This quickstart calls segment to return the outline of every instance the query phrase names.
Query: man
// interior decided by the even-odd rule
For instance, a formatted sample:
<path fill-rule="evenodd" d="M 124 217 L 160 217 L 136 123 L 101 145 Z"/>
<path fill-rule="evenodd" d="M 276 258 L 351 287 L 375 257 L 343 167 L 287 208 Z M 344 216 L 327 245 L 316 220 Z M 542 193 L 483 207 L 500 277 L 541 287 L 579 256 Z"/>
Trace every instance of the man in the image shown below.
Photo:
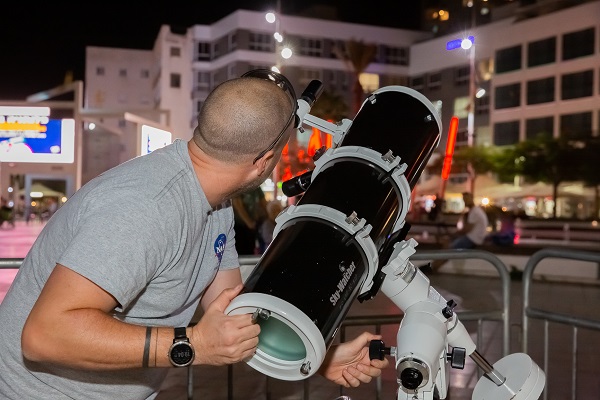
<path fill-rule="evenodd" d="M 487 216 L 482 207 L 475 205 L 473 195 L 469 192 L 464 192 L 462 195 L 467 212 L 463 214 L 457 224 L 456 238 L 450 243 L 450 248 L 457 249 L 471 249 L 483 243 L 487 234 L 488 220 Z"/>
<path fill-rule="evenodd" d="M 281 75 L 255 71 L 249 75 L 223 83 L 208 96 L 191 140 L 187 143 L 181 140 L 147 155 L 135 158 L 102 174 L 85 185 L 58 210 L 45 226 L 24 261 L 0 308 L 0 371 L 0 398 L 17 399 L 152 399 L 156 396 L 169 367 L 176 365 L 222 365 L 236 363 L 249 358 L 256 351 L 260 329 L 250 315 L 227 316 L 223 312 L 242 287 L 233 231 L 233 214 L 229 200 L 239 194 L 256 187 L 272 172 L 293 129 L 296 100 L 283 90 L 292 88 Z M 365 333 L 354 340 L 331 348 L 320 371 L 327 378 L 343 386 L 357 386 L 380 374 L 388 360 L 369 360 L 367 343 L 378 336 Z M 188 327 L 198 304 L 204 310 L 202 317 L 193 327 Z M 171 351 L 175 341 L 180 351 Z"/>
<path fill-rule="evenodd" d="M 461 217 L 457 223 L 457 229 L 454 240 L 450 243 L 449 248 L 454 249 L 472 249 L 479 245 L 483 244 L 487 234 L 488 220 L 487 216 L 482 207 L 475 205 L 472 193 L 463 191 L 462 195 L 466 211 Z M 431 271 L 427 268 L 424 269 L 425 272 L 437 272 L 447 260 L 435 260 L 431 265 Z"/>

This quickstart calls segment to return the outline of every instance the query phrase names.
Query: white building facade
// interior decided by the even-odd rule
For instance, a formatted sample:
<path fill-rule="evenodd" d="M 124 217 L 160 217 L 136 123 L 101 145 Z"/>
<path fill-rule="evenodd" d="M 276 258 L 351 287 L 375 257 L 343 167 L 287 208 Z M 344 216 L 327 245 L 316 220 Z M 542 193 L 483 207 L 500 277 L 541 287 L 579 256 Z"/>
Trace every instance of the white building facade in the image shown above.
<path fill-rule="evenodd" d="M 446 51 L 446 42 L 459 38 L 463 33 L 437 37 L 427 32 L 396 29 L 285 15 L 280 16 L 279 27 L 286 41 L 292 45 L 292 58 L 283 61 L 276 53 L 278 46 L 273 37 L 275 25 L 267 22 L 263 12 L 239 10 L 210 25 L 195 25 L 184 31 L 174 31 L 168 26 L 161 27 L 152 50 L 87 47 L 86 52 L 83 147 L 83 183 L 105 170 L 136 155 L 139 120 L 153 121 L 171 131 L 174 138 L 190 139 L 203 101 L 211 90 L 220 83 L 255 68 L 268 68 L 279 63 L 299 95 L 312 79 L 323 81 L 325 90 L 346 100 L 349 111 L 347 117 L 352 118 L 352 88 L 356 74 L 351 64 L 339 58 L 339 52 L 350 41 L 374 45 L 376 49 L 374 59 L 362 72 L 361 81 L 366 95 L 379 87 L 394 85 L 408 86 L 420 91 L 439 108 L 445 130 L 453 114 L 460 118 L 458 146 L 466 145 L 467 111 L 470 78 L 475 75 L 477 87 L 486 88 L 486 95 L 475 100 L 474 117 L 474 143 L 495 146 L 510 145 L 534 136 L 541 131 L 551 132 L 555 138 L 567 130 L 598 136 L 600 120 L 600 1 L 590 1 L 546 14 L 529 9 L 517 9 L 501 19 L 463 32 L 475 37 L 475 74 L 470 74 L 469 51 Z M 445 131 L 438 152 L 445 150 Z M 90 130 L 89 122 L 95 122 L 96 130 Z M 565 208 L 565 214 L 575 215 Z"/>

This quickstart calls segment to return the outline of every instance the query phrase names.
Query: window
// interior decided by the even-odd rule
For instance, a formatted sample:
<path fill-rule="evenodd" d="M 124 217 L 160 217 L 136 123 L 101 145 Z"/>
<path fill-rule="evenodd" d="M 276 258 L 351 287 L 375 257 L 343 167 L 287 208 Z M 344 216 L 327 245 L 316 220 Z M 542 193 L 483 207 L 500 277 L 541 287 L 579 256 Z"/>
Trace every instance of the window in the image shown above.
<path fill-rule="evenodd" d="M 267 34 L 251 32 L 250 34 L 249 47 L 250 50 L 270 52 L 274 51 L 273 43 L 271 39 L 272 37 L 271 35 Z"/>
<path fill-rule="evenodd" d="M 585 30 L 570 33 L 563 35 L 562 52 L 562 60 L 568 60 L 594 54 L 595 42 L 595 28 L 590 28 Z"/>
<path fill-rule="evenodd" d="M 127 70 L 125 69 L 119 69 L 119 76 L 122 77 L 127 77 Z"/>
<path fill-rule="evenodd" d="M 486 95 L 480 98 L 475 98 L 475 114 L 480 115 L 490 114 L 489 113 L 490 106 L 489 104 L 490 96 Z"/>
<path fill-rule="evenodd" d="M 200 90 L 208 90 L 210 87 L 210 79 L 211 77 L 209 72 L 206 72 L 202 71 L 197 73 L 197 88 Z"/>
<path fill-rule="evenodd" d="M 496 73 L 500 73 L 512 71 L 517 70 L 521 68 L 521 45 L 508 48 L 499 50 L 496 53 Z"/>
<path fill-rule="evenodd" d="M 229 51 L 233 51 L 233 50 L 237 49 L 237 33 L 235 32 L 233 32 L 228 35 L 228 43 Z"/>
<path fill-rule="evenodd" d="M 198 45 L 198 53 L 197 60 L 200 61 L 210 61 L 211 59 L 211 48 L 210 43 L 204 42 L 199 42 Z"/>
<path fill-rule="evenodd" d="M 170 87 L 173 88 L 180 88 L 181 86 L 181 75 L 177 73 L 171 73 L 170 76 Z"/>
<path fill-rule="evenodd" d="M 548 117 L 536 118 L 526 120 L 526 139 L 533 139 L 540 136 L 553 137 L 553 130 L 554 124 L 553 117 L 552 116 Z"/>
<path fill-rule="evenodd" d="M 550 102 L 554 101 L 555 83 L 555 77 L 550 77 L 548 78 L 540 79 L 527 82 L 527 104 L 529 105 Z"/>
<path fill-rule="evenodd" d="M 533 67 L 553 63 L 556 61 L 556 38 L 553 37 L 529 43 L 528 48 L 528 67 Z"/>
<path fill-rule="evenodd" d="M 470 69 L 467 65 L 467 67 L 459 67 L 454 70 L 454 81 L 455 85 L 460 86 L 468 85 L 470 80 Z"/>
<path fill-rule="evenodd" d="M 172 46 L 171 48 L 170 46 L 170 56 L 173 57 L 180 57 L 181 55 L 181 49 L 180 47 L 176 47 Z"/>
<path fill-rule="evenodd" d="M 561 96 L 562 100 L 566 100 L 584 97 L 588 97 L 593 95 L 593 70 L 590 70 L 582 72 L 562 75 L 561 80 Z"/>
<path fill-rule="evenodd" d="M 300 41 L 300 45 L 299 54 L 301 55 L 317 57 L 321 57 L 323 52 L 323 41 L 320 39 L 314 39 L 302 38 Z"/>
<path fill-rule="evenodd" d="M 99 76 L 104 76 L 105 74 L 105 68 L 101 66 L 97 67 L 96 68 L 96 75 Z"/>
<path fill-rule="evenodd" d="M 232 79 L 237 77 L 236 69 L 236 65 L 234 64 L 228 64 L 227 67 L 227 79 Z"/>
<path fill-rule="evenodd" d="M 430 89 L 440 89 L 441 87 L 441 80 L 442 82 L 441 76 L 442 78 L 441 73 L 433 73 L 428 76 L 428 86 L 426 86 Z"/>
<path fill-rule="evenodd" d="M 411 87 L 415 90 L 423 90 L 425 81 L 424 78 L 425 77 L 415 77 L 411 79 Z"/>
<path fill-rule="evenodd" d="M 514 107 L 518 107 L 520 104 L 520 83 L 510 84 L 510 85 L 496 87 L 495 94 L 494 100 L 495 102 L 495 109 L 501 109 Z"/>
<path fill-rule="evenodd" d="M 329 56 L 334 59 L 343 59 L 342 53 L 343 54 L 345 50 L 345 45 L 344 41 L 340 40 L 332 40 L 334 41 L 329 41 L 331 50 Z"/>
<path fill-rule="evenodd" d="M 498 146 L 511 145 L 515 144 L 519 142 L 519 121 L 511 121 L 507 122 L 496 123 L 494 126 L 494 145 Z"/>
<path fill-rule="evenodd" d="M 592 112 L 585 112 L 583 113 L 560 115 L 560 136 L 570 138 L 575 137 L 579 138 L 583 136 L 591 136 L 592 132 Z"/>
<path fill-rule="evenodd" d="M 314 69 L 305 68 L 303 69 L 302 69 L 299 81 L 301 85 L 307 85 L 313 80 L 317 80 L 322 81 L 322 75 L 320 70 Z"/>
<path fill-rule="evenodd" d="M 407 48 L 401 48 L 386 46 L 380 46 L 380 62 L 385 64 L 400 65 L 408 65 L 409 60 L 409 52 Z"/>
<path fill-rule="evenodd" d="M 147 69 L 142 69 L 140 72 L 140 77 L 144 79 L 145 79 L 149 78 L 150 74 L 150 71 Z"/>

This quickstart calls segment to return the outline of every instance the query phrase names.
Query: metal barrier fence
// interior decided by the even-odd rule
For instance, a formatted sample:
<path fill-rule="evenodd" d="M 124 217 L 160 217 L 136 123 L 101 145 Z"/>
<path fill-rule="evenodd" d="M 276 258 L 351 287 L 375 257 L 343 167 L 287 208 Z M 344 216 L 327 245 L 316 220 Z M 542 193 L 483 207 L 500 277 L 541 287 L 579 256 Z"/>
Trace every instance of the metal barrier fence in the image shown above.
<path fill-rule="evenodd" d="M 559 249 L 543 249 L 530 256 L 523 272 L 523 294 L 522 351 L 528 353 L 529 337 L 531 333 L 530 320 L 540 320 L 543 324 L 543 365 L 539 365 L 547 373 L 547 382 L 543 395 L 545 400 L 548 398 L 549 387 L 554 381 L 549 374 L 549 328 L 551 323 L 563 325 L 571 328 L 572 334 L 571 347 L 572 345 L 571 363 L 568 367 L 571 373 L 571 399 L 577 399 L 578 355 L 578 330 L 583 329 L 596 332 L 600 331 L 600 321 L 595 319 L 580 318 L 569 315 L 544 310 L 530 306 L 534 270 L 543 259 L 548 258 L 588 261 L 600 264 L 600 253 L 561 248 Z M 418 251 L 410 258 L 412 262 L 442 259 L 454 260 L 479 259 L 486 261 L 497 270 L 500 280 L 502 295 L 502 308 L 476 312 L 462 311 L 458 313 L 462 322 L 477 321 L 477 332 L 476 345 L 480 349 L 483 324 L 488 321 L 502 322 L 502 352 L 505 356 L 509 354 L 510 334 L 510 274 L 503 262 L 495 255 L 486 251 L 476 250 L 433 250 L 431 251 Z M 345 319 L 340 330 L 340 341 L 345 340 L 346 330 L 351 327 L 362 326 L 372 326 L 378 334 L 384 326 L 392 325 L 397 326 L 402 318 L 402 313 L 391 315 L 350 316 Z M 23 259 L 0 259 L 0 269 L 19 269 Z M 259 255 L 239 258 L 243 270 L 250 271 L 259 259 Z M 227 400 L 233 400 L 233 368 L 229 365 L 227 375 Z M 187 389 L 188 399 L 193 399 L 194 389 L 193 368 L 188 368 Z M 306 400 L 310 399 L 310 383 L 311 379 L 304 380 L 302 398 Z M 382 387 L 381 377 L 376 381 L 375 396 L 377 400 L 381 399 Z M 265 398 L 270 400 L 269 385 L 270 377 L 265 377 Z M 561 347 L 567 347 L 568 343 L 560 343 Z M 340 396 L 344 391 L 340 386 Z"/>
<path fill-rule="evenodd" d="M 522 351 L 528 353 L 528 340 L 530 333 L 529 319 L 543 321 L 543 364 L 542 369 L 549 375 L 549 336 L 551 323 L 563 325 L 571 328 L 572 338 L 571 347 L 572 345 L 570 370 L 571 382 L 570 395 L 572 400 L 577 399 L 578 353 L 578 346 L 579 328 L 583 329 L 600 332 L 600 319 L 595 320 L 544 310 L 530 306 L 530 293 L 532 289 L 533 273 L 541 261 L 547 258 L 553 258 L 594 262 L 600 265 L 600 253 L 572 250 L 562 248 L 558 249 L 546 248 L 534 253 L 529 259 L 524 269 L 523 276 L 523 319 L 522 323 L 523 331 Z M 544 400 L 548 399 L 549 390 L 554 380 L 547 379 L 543 395 Z M 592 372 L 592 379 L 597 380 L 597 370 Z M 564 348 L 553 349 L 557 352 L 563 352 Z M 600 342 L 600 335 L 597 335 L 596 343 Z M 565 348 L 568 344 L 564 342 Z"/>

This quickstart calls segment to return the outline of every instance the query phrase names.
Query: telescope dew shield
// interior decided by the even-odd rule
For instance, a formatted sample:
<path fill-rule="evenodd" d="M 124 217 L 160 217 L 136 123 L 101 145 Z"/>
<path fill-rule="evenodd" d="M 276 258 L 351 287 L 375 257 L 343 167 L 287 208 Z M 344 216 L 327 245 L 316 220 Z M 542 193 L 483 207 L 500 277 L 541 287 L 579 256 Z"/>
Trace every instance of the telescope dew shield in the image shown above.
<path fill-rule="evenodd" d="M 248 362 L 250 366 L 270 376 L 284 380 L 299 380 L 307 378 L 317 371 L 353 301 L 370 286 L 377 271 L 379 259 L 378 252 L 391 235 L 403 225 L 410 201 L 410 193 L 440 139 L 441 126 L 437 111 L 423 95 L 409 88 L 394 86 L 376 90 L 364 103 L 337 148 L 329 150 L 316 161 L 309 186 L 296 206 L 291 206 L 278 216 L 273 240 L 246 281 L 243 292 L 231 302 L 225 313 L 230 314 L 252 313 L 261 327 L 257 352 Z"/>

